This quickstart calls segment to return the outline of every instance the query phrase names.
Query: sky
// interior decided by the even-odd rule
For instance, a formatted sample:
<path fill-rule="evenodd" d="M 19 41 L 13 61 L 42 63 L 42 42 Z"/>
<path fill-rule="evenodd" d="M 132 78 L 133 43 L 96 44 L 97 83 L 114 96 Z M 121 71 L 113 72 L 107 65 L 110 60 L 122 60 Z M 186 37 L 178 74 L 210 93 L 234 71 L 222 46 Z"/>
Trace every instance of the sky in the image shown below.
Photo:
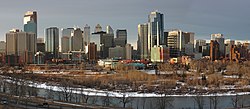
<path fill-rule="evenodd" d="M 0 40 L 5 40 L 5 35 L 10 29 L 15 28 L 23 29 L 23 16 L 26 11 L 33 10 L 37 11 L 38 15 L 38 37 L 44 37 L 44 29 L 50 27 L 55 26 L 59 28 L 78 27 L 82 28 L 87 24 L 91 26 L 91 30 L 94 31 L 94 27 L 99 23 L 105 31 L 107 25 L 111 25 L 114 30 L 119 29 L 127 29 L 128 35 L 128 43 L 135 45 L 137 40 L 137 25 L 148 21 L 148 16 L 151 11 L 157 10 L 164 14 L 164 27 L 166 31 L 172 29 L 180 29 L 183 31 L 195 33 L 195 39 L 210 39 L 210 34 L 217 33 L 222 33 L 226 39 L 250 40 L 250 0 L 21 0 L 5 0 L 1 1 L 0 8 L 1 17 L 0 18 Z"/>

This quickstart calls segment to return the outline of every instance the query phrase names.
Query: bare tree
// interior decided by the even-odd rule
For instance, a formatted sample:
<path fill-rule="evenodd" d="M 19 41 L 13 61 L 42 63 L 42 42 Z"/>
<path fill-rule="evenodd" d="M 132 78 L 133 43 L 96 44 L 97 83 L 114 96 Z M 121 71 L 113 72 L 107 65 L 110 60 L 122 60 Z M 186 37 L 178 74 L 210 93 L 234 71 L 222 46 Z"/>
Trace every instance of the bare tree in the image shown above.
<path fill-rule="evenodd" d="M 96 94 L 92 97 L 91 104 L 96 104 L 97 100 L 98 100 Z"/>
<path fill-rule="evenodd" d="M 102 102 L 104 106 L 110 106 L 112 103 L 110 97 L 110 93 L 108 92 L 106 92 L 104 97 L 102 98 Z"/>
<path fill-rule="evenodd" d="M 174 99 L 171 97 L 169 97 L 165 94 L 164 93 L 161 97 L 157 98 L 157 103 L 158 109 L 163 109 L 170 108 L 170 109 L 174 108 L 173 103 Z"/>
<path fill-rule="evenodd" d="M 83 87 L 80 89 L 81 93 L 82 100 L 84 103 L 88 103 L 89 97 L 90 99 L 89 93 L 91 92 L 87 91 L 86 92 L 84 95 L 83 91 L 84 93 Z"/>
<path fill-rule="evenodd" d="M 233 96 L 232 99 L 231 97 L 233 107 L 236 108 L 238 107 L 239 99 L 239 95 L 237 93 L 234 98 Z"/>
<path fill-rule="evenodd" d="M 217 95 L 214 95 L 209 97 L 210 103 L 210 109 L 217 109 L 219 101 L 219 99 Z"/>
<path fill-rule="evenodd" d="M 196 102 L 198 106 L 198 109 L 203 109 L 204 107 L 204 100 L 203 96 L 202 96 L 199 94 L 197 94 L 197 95 L 192 98 L 194 98 L 194 102 Z"/>
<path fill-rule="evenodd" d="M 118 98 L 120 101 L 120 103 L 122 103 L 124 109 L 126 106 L 126 104 L 132 102 L 133 99 L 128 95 L 130 94 L 122 93 L 122 97 L 118 97 Z"/>
<path fill-rule="evenodd" d="M 61 80 L 61 87 L 59 89 L 62 91 L 64 100 L 68 102 L 71 101 L 73 91 L 74 90 L 70 87 L 74 84 L 70 81 L 63 80 L 62 82 Z"/>

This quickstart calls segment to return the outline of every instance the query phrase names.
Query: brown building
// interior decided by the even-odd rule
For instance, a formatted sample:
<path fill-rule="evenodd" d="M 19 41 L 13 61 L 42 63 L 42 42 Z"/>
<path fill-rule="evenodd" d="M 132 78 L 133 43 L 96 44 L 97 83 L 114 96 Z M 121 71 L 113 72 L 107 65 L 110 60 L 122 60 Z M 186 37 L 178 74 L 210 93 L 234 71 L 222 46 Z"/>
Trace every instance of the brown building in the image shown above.
<path fill-rule="evenodd" d="M 97 45 L 94 43 L 90 43 L 88 47 L 88 58 L 89 62 L 93 63 L 97 61 Z"/>
<path fill-rule="evenodd" d="M 220 56 L 219 47 L 219 43 L 215 40 L 211 40 L 210 45 L 210 59 L 211 61 L 218 60 Z"/>
<path fill-rule="evenodd" d="M 238 61 L 239 60 L 241 56 L 238 50 L 240 49 L 235 45 L 231 45 L 229 58 L 231 62 L 232 61 Z"/>

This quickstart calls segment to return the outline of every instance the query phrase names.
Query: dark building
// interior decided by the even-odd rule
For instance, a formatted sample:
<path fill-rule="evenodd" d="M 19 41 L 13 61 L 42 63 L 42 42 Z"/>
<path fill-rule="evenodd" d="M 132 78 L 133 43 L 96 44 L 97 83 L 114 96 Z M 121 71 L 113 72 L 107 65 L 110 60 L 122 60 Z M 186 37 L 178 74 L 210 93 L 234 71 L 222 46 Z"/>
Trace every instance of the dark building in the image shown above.
<path fill-rule="evenodd" d="M 168 43 L 167 44 L 168 40 L 168 32 L 164 32 L 164 41 L 163 45 L 167 45 Z"/>
<path fill-rule="evenodd" d="M 218 60 L 220 57 L 219 44 L 216 40 L 211 40 L 210 45 L 210 60 L 213 61 Z"/>
<path fill-rule="evenodd" d="M 119 28 L 116 32 L 115 45 L 116 46 L 118 46 L 125 47 L 125 46 L 127 43 L 127 30 L 125 29 L 121 30 Z"/>
<path fill-rule="evenodd" d="M 97 61 L 97 45 L 94 43 L 90 43 L 88 47 L 88 58 L 89 62 L 94 63 Z"/>
<path fill-rule="evenodd" d="M 45 43 L 37 43 L 37 51 L 44 52 L 45 52 Z"/>
<path fill-rule="evenodd" d="M 90 39 L 90 42 L 95 43 L 97 47 L 97 59 L 104 59 L 108 57 L 109 53 L 109 48 L 114 47 L 114 35 L 112 34 L 105 34 L 107 33 L 102 31 L 100 32 L 92 33 L 92 35 Z"/>

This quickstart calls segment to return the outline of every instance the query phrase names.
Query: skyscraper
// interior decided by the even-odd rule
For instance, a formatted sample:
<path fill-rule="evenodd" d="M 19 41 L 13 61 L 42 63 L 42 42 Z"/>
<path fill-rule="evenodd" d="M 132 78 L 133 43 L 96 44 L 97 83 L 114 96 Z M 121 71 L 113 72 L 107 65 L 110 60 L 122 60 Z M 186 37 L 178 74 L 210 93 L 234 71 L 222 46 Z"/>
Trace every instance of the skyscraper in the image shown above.
<path fill-rule="evenodd" d="M 64 53 L 68 53 L 71 49 L 71 34 L 74 30 L 74 28 L 65 28 L 67 29 L 62 29 L 61 45 L 61 52 Z"/>
<path fill-rule="evenodd" d="M 148 49 L 148 24 L 146 23 L 144 24 L 139 24 L 138 27 L 138 44 L 137 49 L 139 53 L 141 59 L 149 59 L 148 54 L 149 56 L 148 52 L 149 54 Z"/>
<path fill-rule="evenodd" d="M 6 55 L 13 55 L 19 57 L 18 60 L 17 58 L 19 64 L 27 64 L 34 63 L 34 55 L 36 51 L 36 47 L 35 49 L 36 44 L 36 40 L 35 33 L 27 32 L 23 32 L 19 30 L 15 29 L 14 29 L 7 33 L 6 34 Z"/>
<path fill-rule="evenodd" d="M 106 33 L 109 34 L 114 34 L 114 32 L 111 26 L 109 24 L 106 28 Z"/>
<path fill-rule="evenodd" d="M 82 30 L 79 28 L 75 28 L 73 32 L 72 30 L 71 39 L 71 51 L 84 51 L 83 45 L 83 41 Z"/>
<path fill-rule="evenodd" d="M 198 39 L 197 41 L 196 39 L 195 46 L 195 51 L 198 53 L 202 53 L 203 49 L 202 50 L 203 46 L 207 45 L 206 44 L 206 40 L 204 40 Z"/>
<path fill-rule="evenodd" d="M 90 42 L 90 26 L 89 26 L 86 24 L 83 31 L 84 31 L 83 37 L 84 45 L 87 46 Z"/>
<path fill-rule="evenodd" d="M 219 43 L 219 47 L 220 57 L 225 57 L 225 41 L 223 40 L 225 40 L 223 36 L 224 35 L 219 33 L 217 34 L 211 34 L 211 40 L 215 40 Z"/>
<path fill-rule="evenodd" d="M 220 56 L 219 47 L 219 43 L 215 40 L 211 40 L 210 45 L 210 59 L 211 61 L 218 60 Z"/>
<path fill-rule="evenodd" d="M 37 38 L 37 12 L 35 11 L 27 11 L 24 16 L 24 31 L 27 32 L 33 32 L 36 36 Z"/>
<path fill-rule="evenodd" d="M 180 30 L 176 29 L 169 31 L 168 34 L 167 44 L 170 50 L 170 57 L 177 57 L 181 56 L 185 54 L 189 55 L 193 54 L 194 46 L 194 33 L 190 32 L 184 32 Z"/>
<path fill-rule="evenodd" d="M 97 24 L 95 27 L 95 32 L 94 30 L 95 33 L 103 31 L 102 30 L 102 28 L 100 24 Z"/>
<path fill-rule="evenodd" d="M 59 46 L 59 29 L 56 27 L 49 27 L 51 28 L 47 28 L 45 31 L 45 51 L 51 54 L 52 54 L 53 57 L 50 58 L 58 58 Z"/>
<path fill-rule="evenodd" d="M 125 29 L 117 29 L 116 34 L 115 42 L 114 40 L 116 46 L 118 46 L 125 47 L 125 46 L 127 43 L 127 30 Z"/>
<path fill-rule="evenodd" d="M 164 44 L 164 15 L 156 11 L 153 12 L 152 11 L 148 17 L 148 47 L 149 51 L 151 51 L 151 47 L 153 47 L 155 45 L 160 46 L 158 45 Z"/>

